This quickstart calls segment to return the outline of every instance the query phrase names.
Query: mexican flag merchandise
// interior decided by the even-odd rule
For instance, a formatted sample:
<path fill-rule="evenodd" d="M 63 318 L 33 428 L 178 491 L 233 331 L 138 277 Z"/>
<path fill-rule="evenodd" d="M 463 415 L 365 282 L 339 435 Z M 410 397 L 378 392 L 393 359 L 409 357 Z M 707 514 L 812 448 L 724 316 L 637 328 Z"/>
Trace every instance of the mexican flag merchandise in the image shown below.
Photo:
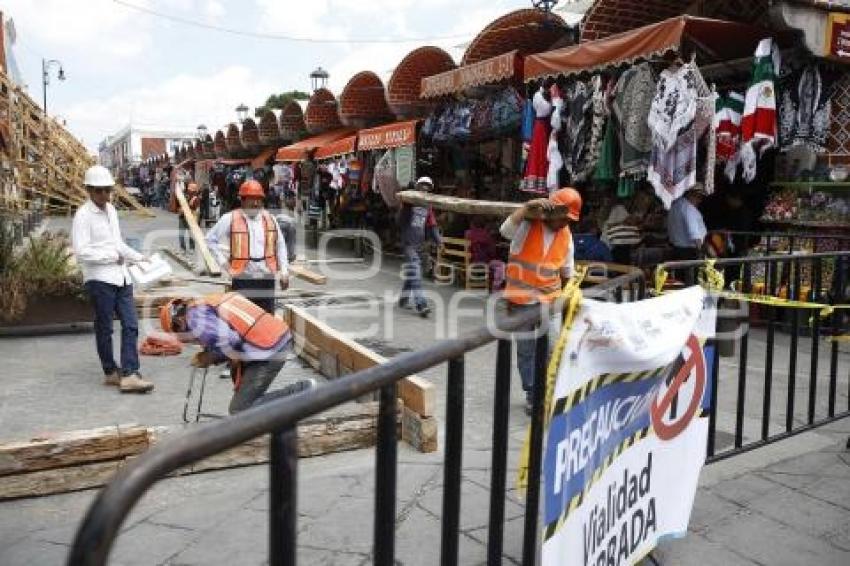
<path fill-rule="evenodd" d="M 757 155 L 762 155 L 765 150 L 775 145 L 777 138 L 777 102 L 775 83 L 780 62 L 778 50 L 770 37 L 760 42 L 755 52 L 752 79 L 746 94 L 741 124 L 742 140 L 742 159 L 744 167 L 744 179 L 749 183 L 756 177 Z"/>
<path fill-rule="evenodd" d="M 716 156 L 718 161 L 726 163 L 725 172 L 730 182 L 734 182 L 737 168 L 740 161 L 741 123 L 745 100 L 742 94 L 735 92 L 730 92 L 724 97 L 718 97 L 716 104 L 716 110 L 714 124 L 716 139 Z"/>

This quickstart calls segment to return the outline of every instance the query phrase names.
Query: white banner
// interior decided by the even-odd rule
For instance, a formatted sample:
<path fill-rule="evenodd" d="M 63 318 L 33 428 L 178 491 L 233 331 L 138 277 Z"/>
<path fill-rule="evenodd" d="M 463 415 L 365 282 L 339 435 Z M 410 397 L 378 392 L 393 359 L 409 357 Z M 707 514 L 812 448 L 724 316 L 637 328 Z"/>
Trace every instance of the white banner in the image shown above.
<path fill-rule="evenodd" d="M 634 563 L 653 550 L 660 538 L 685 535 L 706 450 L 713 350 L 703 347 L 714 327 L 715 309 L 701 288 L 694 287 L 637 303 L 615 304 L 584 300 L 571 326 L 559 363 L 553 398 L 554 407 L 548 429 L 543 464 L 545 488 L 543 566 L 623 566 Z"/>

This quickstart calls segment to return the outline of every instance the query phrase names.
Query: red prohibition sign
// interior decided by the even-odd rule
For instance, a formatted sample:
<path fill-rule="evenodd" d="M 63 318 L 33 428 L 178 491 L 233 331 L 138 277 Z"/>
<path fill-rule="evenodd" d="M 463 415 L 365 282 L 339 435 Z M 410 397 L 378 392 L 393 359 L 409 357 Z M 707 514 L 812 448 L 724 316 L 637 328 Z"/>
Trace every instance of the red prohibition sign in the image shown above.
<path fill-rule="evenodd" d="M 695 415 L 700 405 L 705 388 L 705 364 L 701 346 L 697 337 L 691 334 L 686 345 L 690 351 L 690 355 L 674 378 L 663 398 L 655 400 L 650 407 L 650 412 L 654 431 L 658 437 L 664 440 L 671 440 L 680 434 L 688 425 Z M 663 421 L 663 416 L 668 412 L 673 400 L 694 369 L 696 378 L 693 395 L 687 410 L 679 416 L 677 420 L 668 424 Z"/>

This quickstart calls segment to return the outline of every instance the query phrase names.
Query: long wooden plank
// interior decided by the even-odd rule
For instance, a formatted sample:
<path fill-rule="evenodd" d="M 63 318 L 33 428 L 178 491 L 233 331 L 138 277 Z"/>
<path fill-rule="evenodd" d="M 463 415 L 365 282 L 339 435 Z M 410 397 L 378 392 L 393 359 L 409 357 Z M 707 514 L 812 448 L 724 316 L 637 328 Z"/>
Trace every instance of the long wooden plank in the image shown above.
<path fill-rule="evenodd" d="M 505 217 L 522 207 L 525 203 L 468 199 L 419 191 L 402 191 L 396 194 L 402 202 L 417 206 L 430 206 L 436 209 L 470 215 Z M 532 210 L 526 217 L 530 219 L 545 217 L 563 217 L 566 211 L 563 207 L 557 207 L 554 211 L 545 213 L 541 210 Z"/>
<path fill-rule="evenodd" d="M 291 275 L 316 285 L 323 285 L 327 284 L 327 277 L 311 270 L 300 264 L 289 264 L 289 271 Z"/>
<path fill-rule="evenodd" d="M 142 205 L 128 192 L 124 186 L 120 185 L 116 185 L 116 190 L 117 196 L 134 210 L 145 216 L 152 218 L 156 216 L 152 211 Z"/>
<path fill-rule="evenodd" d="M 387 362 L 386 358 L 358 343 L 309 314 L 303 308 L 288 306 L 286 317 L 297 341 L 299 336 L 303 338 L 303 342 L 308 343 L 322 352 L 335 354 L 338 366 L 353 371 L 359 371 Z M 407 407 L 424 417 L 434 416 L 436 408 L 436 391 L 433 384 L 419 376 L 409 376 L 398 382 L 399 395 Z"/>
<path fill-rule="evenodd" d="M 118 459 L 145 451 L 151 445 L 151 434 L 150 429 L 136 425 L 119 425 L 93 429 L 58 433 L 21 442 L 12 442 L 0 444 L 0 476 L 71 466 L 78 464 Z"/>
<path fill-rule="evenodd" d="M 125 460 L 114 460 L 110 461 L 93 463 L 55 469 L 42 470 L 30 473 L 7 476 L 0 479 L 0 500 L 16 498 L 41 496 L 75 491 L 103 486 L 110 481 L 115 474 L 124 464 Z"/>
<path fill-rule="evenodd" d="M 179 184 L 174 187 L 176 197 L 181 209 L 182 214 L 188 225 L 197 249 L 199 250 L 205 263 L 207 272 L 212 275 L 221 275 L 221 269 L 216 260 L 210 251 L 207 245 L 204 234 L 197 222 L 187 202 L 181 186 Z"/>

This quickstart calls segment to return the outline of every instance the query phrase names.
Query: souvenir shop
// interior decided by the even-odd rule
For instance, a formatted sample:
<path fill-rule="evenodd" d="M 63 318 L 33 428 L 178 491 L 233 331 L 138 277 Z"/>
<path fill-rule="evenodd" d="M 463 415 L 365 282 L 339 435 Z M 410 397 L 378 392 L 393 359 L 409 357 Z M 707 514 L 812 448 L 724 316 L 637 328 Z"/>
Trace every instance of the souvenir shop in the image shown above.
<path fill-rule="evenodd" d="M 422 79 L 421 97 L 427 99 L 438 99 L 438 103 L 422 124 L 418 147 L 417 166 L 420 174 L 433 177 L 437 194 L 480 200 L 510 201 L 521 172 L 521 146 L 519 134 L 523 114 L 524 98 L 521 93 L 522 59 L 516 50 L 486 60 Z"/>
<path fill-rule="evenodd" d="M 584 193 L 586 222 L 576 229 L 604 234 L 609 227 L 629 222 L 639 233 L 622 262 L 650 266 L 667 258 L 665 215 L 672 202 L 694 188 L 705 195 L 701 210 L 710 230 L 753 231 L 795 226 L 813 228 L 817 222 L 840 223 L 847 217 L 847 203 L 838 194 L 813 191 L 822 181 L 835 188 L 849 170 L 831 161 L 838 158 L 829 146 L 837 116 L 830 116 L 832 102 L 845 91 L 837 89 L 847 75 L 839 65 L 807 55 L 790 33 L 772 33 L 740 23 L 681 16 L 607 38 L 525 58 L 525 78 L 535 91 L 531 101 L 534 116 L 529 154 L 519 190 L 544 195 L 561 186 L 574 185 Z M 717 255 L 746 255 L 759 239 L 720 236 L 710 240 Z"/>

